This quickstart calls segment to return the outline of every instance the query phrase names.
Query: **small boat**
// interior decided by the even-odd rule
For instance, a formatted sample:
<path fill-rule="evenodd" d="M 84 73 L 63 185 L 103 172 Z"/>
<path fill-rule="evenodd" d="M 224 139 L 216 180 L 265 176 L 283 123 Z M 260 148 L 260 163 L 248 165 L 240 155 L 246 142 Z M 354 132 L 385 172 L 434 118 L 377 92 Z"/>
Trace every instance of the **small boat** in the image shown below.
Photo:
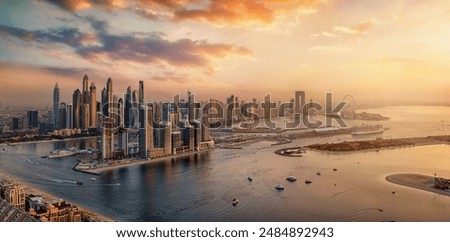
<path fill-rule="evenodd" d="M 315 173 L 319 176 L 322 174 L 319 172 Z"/>
<path fill-rule="evenodd" d="M 313 182 L 310 180 L 305 180 L 305 184 L 311 184 Z"/>
<path fill-rule="evenodd" d="M 84 183 L 83 182 L 79 180 L 79 181 L 76 182 L 77 185 L 83 185 Z"/>
<path fill-rule="evenodd" d="M 289 176 L 285 179 L 292 182 L 298 181 L 297 180 L 297 178 L 293 176 Z"/>
<path fill-rule="evenodd" d="M 334 167 L 333 171 L 337 171 L 336 167 L 335 169 Z"/>
<path fill-rule="evenodd" d="M 42 156 L 40 157 L 42 158 L 48 158 L 48 156 L 46 155 Z"/>
<path fill-rule="evenodd" d="M 96 179 L 97 178 L 93 177 L 89 179 L 92 181 L 96 181 Z"/>
<path fill-rule="evenodd" d="M 238 204 L 239 200 L 235 198 L 232 200 L 232 205 L 235 206 Z"/>
<path fill-rule="evenodd" d="M 284 190 L 284 186 L 280 184 L 278 184 L 274 187 L 278 190 Z"/>
<path fill-rule="evenodd" d="M 253 177 L 251 176 L 249 176 L 247 177 L 249 181 L 253 181 Z"/>
<path fill-rule="evenodd" d="M 5 149 L 3 148 L 1 152 L 1 153 L 5 153 Z"/>

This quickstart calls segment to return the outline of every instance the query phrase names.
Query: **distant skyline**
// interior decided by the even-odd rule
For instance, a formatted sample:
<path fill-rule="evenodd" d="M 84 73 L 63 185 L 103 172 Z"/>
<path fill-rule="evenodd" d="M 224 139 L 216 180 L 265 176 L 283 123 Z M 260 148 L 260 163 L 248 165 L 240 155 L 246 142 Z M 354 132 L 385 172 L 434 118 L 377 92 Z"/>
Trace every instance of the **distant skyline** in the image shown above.
<path fill-rule="evenodd" d="M 272 94 L 273 100 L 286 101 L 293 97 L 296 90 L 306 91 L 307 99 L 322 100 L 327 92 L 333 92 L 338 100 L 350 93 L 359 105 L 435 104 L 450 105 L 450 2 L 443 0 L 430 1 L 410 0 L 351 1 L 329 0 L 232 0 L 228 1 L 210 0 L 141 0 L 133 1 L 111 0 L 100 1 L 88 0 L 50 0 L 16 1 L 6 0 L 0 2 L 0 101 L 3 106 L 51 106 L 53 87 L 58 81 L 61 93 L 60 102 L 70 102 L 73 91 L 81 88 L 83 77 L 86 73 L 101 91 L 109 77 L 113 78 L 115 95 L 123 95 L 129 85 L 136 91 L 139 79 L 145 81 L 147 101 L 171 100 L 172 96 L 180 92 L 184 98 L 188 89 L 194 92 L 198 100 L 218 99 L 224 101 L 226 96 L 233 94 L 241 100 L 262 99 L 267 94 Z"/>

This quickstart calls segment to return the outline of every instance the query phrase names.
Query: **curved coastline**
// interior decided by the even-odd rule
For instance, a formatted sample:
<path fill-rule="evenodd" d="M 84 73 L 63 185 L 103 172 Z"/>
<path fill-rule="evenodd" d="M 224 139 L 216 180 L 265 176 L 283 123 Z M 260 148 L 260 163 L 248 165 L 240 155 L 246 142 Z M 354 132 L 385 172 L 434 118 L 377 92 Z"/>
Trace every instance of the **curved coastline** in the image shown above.
<path fill-rule="evenodd" d="M 435 177 L 421 174 L 414 174 L 408 173 L 410 174 L 393 174 L 386 177 L 386 180 L 392 183 L 405 186 L 430 192 L 436 193 L 442 195 L 450 196 L 450 192 L 449 192 L 435 188 L 434 187 L 434 181 Z"/>

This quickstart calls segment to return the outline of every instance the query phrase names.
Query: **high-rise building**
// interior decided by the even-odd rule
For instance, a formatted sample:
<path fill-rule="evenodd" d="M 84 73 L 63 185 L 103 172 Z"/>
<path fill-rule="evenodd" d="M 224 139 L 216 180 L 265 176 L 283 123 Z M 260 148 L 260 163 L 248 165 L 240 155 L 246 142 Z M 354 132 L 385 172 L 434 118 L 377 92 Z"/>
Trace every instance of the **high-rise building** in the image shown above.
<path fill-rule="evenodd" d="M 82 84 L 82 88 L 83 102 L 84 104 L 89 103 L 90 103 L 89 92 L 88 80 L 89 80 L 87 75 L 85 74 L 83 78 Z"/>
<path fill-rule="evenodd" d="M 124 128 L 119 128 L 118 135 L 119 135 L 118 140 L 119 147 L 123 150 L 123 153 L 125 157 L 128 156 L 128 150 L 129 136 L 128 129 Z"/>
<path fill-rule="evenodd" d="M 97 104 L 96 91 L 96 87 L 94 82 L 92 82 L 90 88 L 89 97 L 90 95 L 90 102 L 89 100 L 90 108 L 90 123 L 89 127 L 91 128 L 95 128 L 97 124 L 97 119 L 96 121 L 97 113 Z"/>
<path fill-rule="evenodd" d="M 12 120 L 11 129 L 14 130 L 18 130 L 22 128 L 22 124 L 21 126 L 22 121 L 20 117 L 13 117 Z"/>
<path fill-rule="evenodd" d="M 106 89 L 107 103 L 107 116 L 111 118 L 113 116 L 110 113 L 112 110 L 114 102 L 113 87 L 112 79 L 108 77 Z"/>
<path fill-rule="evenodd" d="M 56 83 L 53 93 L 53 124 L 55 129 L 60 129 L 61 127 L 59 113 L 59 98 L 60 90 L 58 84 L 59 83 Z"/>
<path fill-rule="evenodd" d="M 113 134 L 114 119 L 106 117 L 103 118 L 103 119 L 101 131 L 101 143 L 102 145 L 101 150 L 102 158 L 105 159 L 109 159 L 113 158 L 114 139 Z"/>
<path fill-rule="evenodd" d="M 171 123 L 169 122 L 160 122 L 154 129 L 154 146 L 157 148 L 163 148 L 164 150 L 164 155 L 168 155 L 172 154 L 172 130 Z"/>
<path fill-rule="evenodd" d="M 124 118 L 124 127 L 129 128 L 133 127 L 132 126 L 131 122 L 132 110 L 132 93 L 131 88 L 132 87 L 128 86 L 127 90 L 124 96 L 124 112 L 123 110 Z"/>
<path fill-rule="evenodd" d="M 34 110 L 29 110 L 31 111 L 27 111 L 28 125 L 28 129 L 31 129 L 38 128 L 38 111 Z"/>
<path fill-rule="evenodd" d="M 153 108 L 152 104 L 149 103 L 148 105 L 141 105 L 139 116 L 139 147 L 140 155 L 143 159 L 144 158 L 148 157 L 149 151 L 154 147 L 153 144 L 154 139 L 153 136 Z"/>
<path fill-rule="evenodd" d="M 144 86 L 143 81 L 139 81 L 139 98 L 138 96 L 139 102 L 138 101 L 139 109 L 139 147 L 140 155 L 142 158 L 146 158 L 148 153 L 147 152 L 148 148 L 147 137 L 147 122 L 148 108 L 144 103 Z"/>
<path fill-rule="evenodd" d="M 210 133 L 210 123 L 209 119 L 210 119 L 208 114 L 203 114 L 202 118 L 201 127 L 201 131 L 202 137 L 201 141 L 207 141 L 211 140 Z"/>
<path fill-rule="evenodd" d="M 61 127 L 59 128 L 64 129 L 68 128 L 67 127 L 66 125 L 67 123 L 67 108 L 65 103 L 63 102 L 62 101 L 59 107 L 59 112 Z"/>
<path fill-rule="evenodd" d="M 69 129 L 73 129 L 73 107 L 71 103 L 68 103 L 66 106 L 66 128 Z"/>
<path fill-rule="evenodd" d="M 132 107 L 130 120 L 130 124 L 131 124 L 133 128 L 138 128 L 139 126 L 139 117 L 138 119 L 139 111 L 139 106 L 137 94 L 136 90 L 133 90 L 132 95 Z"/>
<path fill-rule="evenodd" d="M 106 88 L 103 88 L 101 94 L 101 110 L 104 116 L 108 116 L 108 104 L 107 106 L 108 100 L 107 92 Z"/>
<path fill-rule="evenodd" d="M 79 89 L 78 89 L 74 91 L 72 103 L 73 107 L 73 128 L 77 129 L 81 128 L 81 115 L 82 99 L 82 95 Z"/>
<path fill-rule="evenodd" d="M 195 118 L 195 99 L 194 94 L 189 91 L 188 92 L 188 120 L 190 123 L 194 122 Z"/>
<path fill-rule="evenodd" d="M 90 124 L 89 125 L 90 119 L 90 104 L 86 103 L 83 103 L 81 106 L 81 121 L 80 128 L 83 130 L 87 130 L 89 128 Z"/>
<path fill-rule="evenodd" d="M 225 115 L 226 126 L 232 126 L 234 117 L 234 115 L 237 103 L 235 98 L 234 95 L 232 95 L 226 99 L 226 103 L 227 105 L 225 108 L 226 112 L 225 110 L 226 117 Z"/>
<path fill-rule="evenodd" d="M 302 113 L 302 109 L 305 104 L 305 92 L 303 91 L 296 91 L 295 94 L 295 113 L 299 114 Z"/>
<path fill-rule="evenodd" d="M 119 127 L 123 128 L 124 126 L 124 110 L 125 112 L 124 106 L 124 102 L 122 98 L 119 98 L 117 103 L 117 107 L 118 106 L 116 111 L 118 111 L 118 120 L 116 120 L 117 126 L 115 127 Z"/>

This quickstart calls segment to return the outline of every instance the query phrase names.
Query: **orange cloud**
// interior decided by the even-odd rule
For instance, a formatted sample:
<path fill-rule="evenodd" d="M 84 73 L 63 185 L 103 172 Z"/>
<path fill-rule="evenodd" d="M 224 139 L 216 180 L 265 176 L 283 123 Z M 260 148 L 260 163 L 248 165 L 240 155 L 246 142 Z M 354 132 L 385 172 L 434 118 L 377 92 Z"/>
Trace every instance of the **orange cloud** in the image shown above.
<path fill-rule="evenodd" d="M 204 21 L 222 24 L 232 24 L 252 22 L 257 22 L 265 24 L 271 23 L 279 17 L 291 12 L 302 13 L 310 13 L 315 12 L 315 8 L 320 4 L 327 2 L 327 0 L 212 0 L 208 1 L 196 0 L 139 0 L 135 1 L 113 0 L 106 0 L 102 1 L 94 0 L 41 0 L 54 4 L 65 10 L 72 11 L 76 11 L 88 8 L 100 7 L 108 9 L 121 8 L 133 9 L 136 14 L 152 20 L 163 20 L 176 21 L 189 20 Z M 304 11 L 296 12 L 298 10 L 306 10 Z M 162 19 L 158 15 L 164 16 Z"/>
<path fill-rule="evenodd" d="M 63 9 L 70 11 L 77 11 L 91 8 L 95 6 L 100 6 L 108 9 L 119 8 L 124 8 L 126 5 L 125 0 L 104 0 L 100 1 L 92 0 L 41 0 L 54 4 Z"/>
<path fill-rule="evenodd" d="M 367 32 L 370 28 L 374 26 L 374 23 L 371 19 L 370 21 L 362 22 L 361 22 L 356 25 L 350 27 L 342 26 L 337 26 L 332 29 L 336 32 L 337 32 L 349 34 L 359 34 Z"/>

